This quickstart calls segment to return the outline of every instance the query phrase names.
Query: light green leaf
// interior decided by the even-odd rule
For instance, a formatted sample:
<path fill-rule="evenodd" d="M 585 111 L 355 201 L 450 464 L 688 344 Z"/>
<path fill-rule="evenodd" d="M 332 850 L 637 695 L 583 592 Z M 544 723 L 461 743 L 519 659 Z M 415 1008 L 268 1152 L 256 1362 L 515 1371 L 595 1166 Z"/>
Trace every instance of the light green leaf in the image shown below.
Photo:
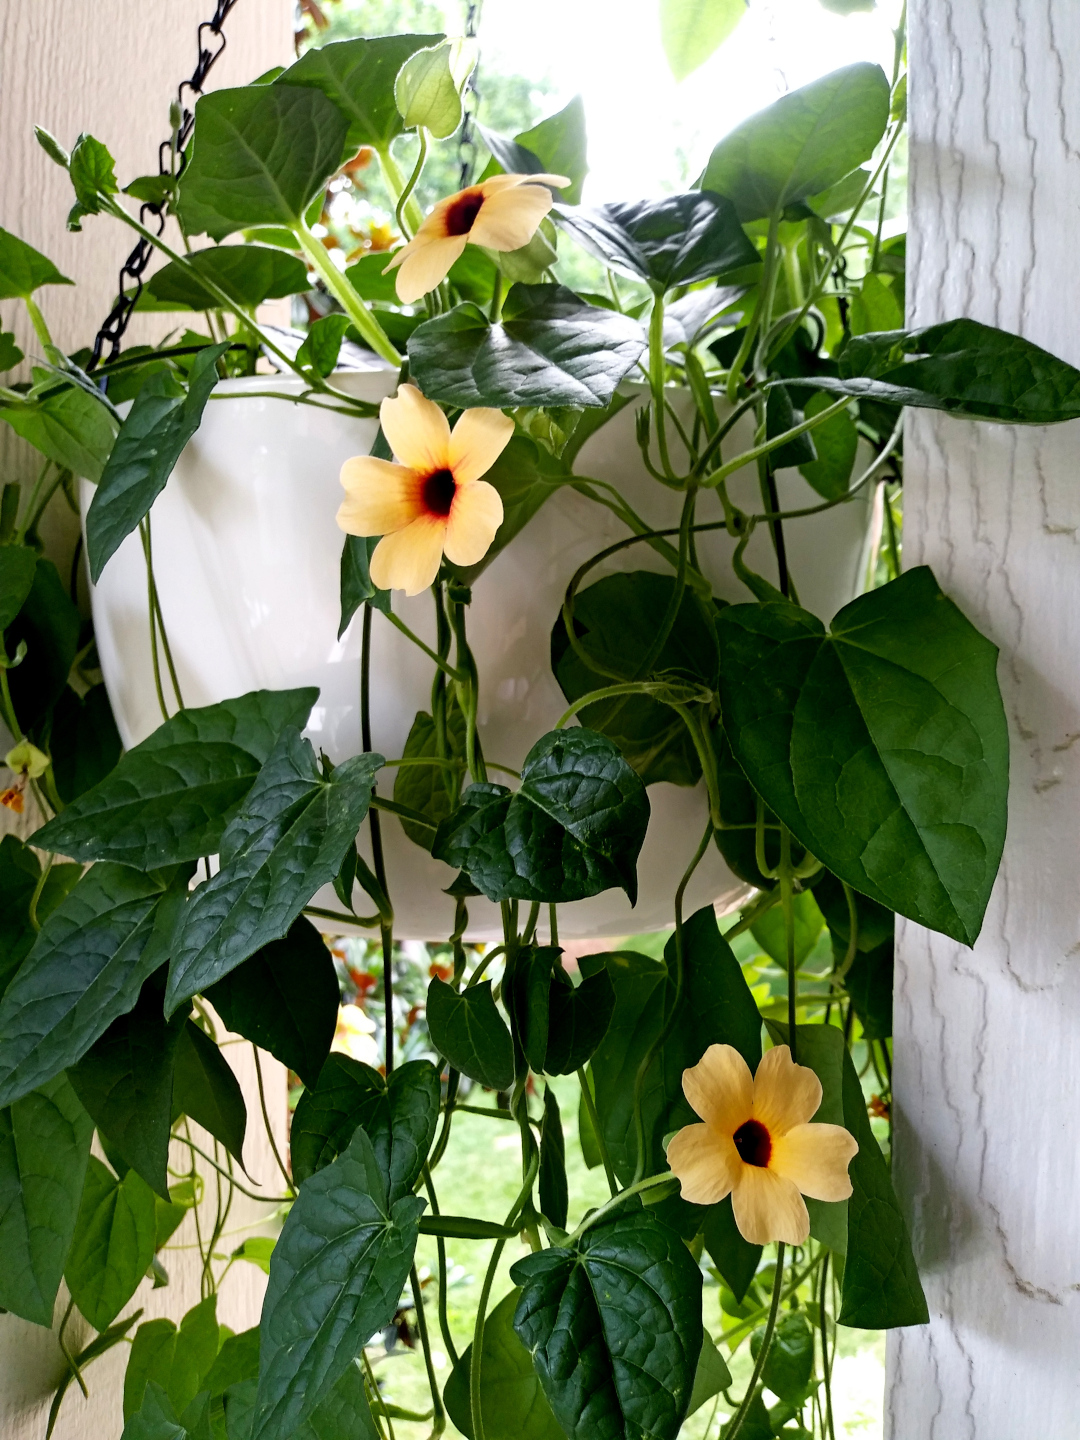
<path fill-rule="evenodd" d="M 458 798 L 462 773 L 464 769 L 465 721 L 460 707 L 451 701 L 446 708 L 446 743 L 449 760 L 459 762 L 457 771 L 441 765 L 421 765 L 401 766 L 396 770 L 393 793 L 395 802 L 423 815 L 435 826 L 450 814 Z M 422 710 L 414 718 L 403 752 L 404 759 L 437 757 L 437 740 L 434 719 Z M 402 827 L 411 841 L 430 851 L 435 832 L 403 818 Z"/>
<path fill-rule="evenodd" d="M 582 96 L 572 98 L 564 108 L 516 136 L 516 143 L 534 156 L 539 163 L 535 169 L 529 166 L 526 173 L 546 173 L 569 177 L 571 183 L 560 192 L 560 198 L 568 205 L 580 204 L 583 181 L 588 172 L 585 114 Z"/>
<path fill-rule="evenodd" d="M 564 1440 L 563 1430 L 556 1421 L 533 1366 L 532 1358 L 513 1329 L 513 1317 L 522 1291 L 514 1288 L 488 1314 L 484 1323 L 480 1365 L 480 1401 L 481 1417 L 486 1440 Z M 472 1350 L 471 1344 L 461 1356 L 445 1386 L 444 1399 L 450 1419 L 467 1440 L 473 1440 L 470 1385 Z"/>
<path fill-rule="evenodd" d="M 704 1404 L 731 1385 L 732 1377 L 727 1365 L 708 1332 L 704 1330 L 702 1346 L 687 1415 L 692 1415 Z"/>
<path fill-rule="evenodd" d="M 218 1352 L 220 1328 L 216 1316 L 216 1296 L 210 1296 L 187 1312 L 178 1327 L 169 1319 L 151 1320 L 139 1326 L 133 1341 L 124 1378 L 123 1408 L 125 1420 L 142 1408 L 148 1383 L 152 1381 L 162 1388 L 177 1413 L 183 1412 L 204 1387 L 203 1382 L 213 1366 Z"/>
<path fill-rule="evenodd" d="M 94 1126 L 62 1074 L 0 1112 L 0 1255 L 0 1305 L 22 1318 L 48 1328 L 52 1323 L 54 1303 L 75 1228 Z"/>
<path fill-rule="evenodd" d="M 700 66 L 733 32 L 746 12 L 748 0 L 660 0 L 661 38 L 671 71 L 677 81 L 681 81 Z"/>
<path fill-rule="evenodd" d="M 733 200 L 740 219 L 745 222 L 780 213 L 785 207 L 829 188 L 872 156 L 888 125 L 890 96 L 888 81 L 881 67 L 864 61 L 836 71 L 788 94 L 738 126 L 714 148 L 700 186 Z"/>
<path fill-rule="evenodd" d="M 476 63 L 477 49 L 475 41 L 466 38 L 415 51 L 398 72 L 394 89 L 395 102 L 407 129 L 425 128 L 437 139 L 446 139 L 457 130 L 462 118 L 461 92 Z"/>
<path fill-rule="evenodd" d="M 332 373 L 337 364 L 342 342 L 352 321 L 346 314 L 336 312 L 324 316 L 312 323 L 305 339 L 298 350 L 296 358 L 298 365 L 309 366 L 320 376 L 326 376 Z"/>
<path fill-rule="evenodd" d="M 718 617 L 724 726 L 737 760 L 768 806 L 835 875 L 890 908 L 969 945 L 977 938 L 1004 843 L 1008 781 L 1008 734 L 996 673 L 997 650 L 940 591 L 929 568 L 919 567 L 840 610 L 828 634 L 818 620 L 789 603 L 729 606 Z"/>
<path fill-rule="evenodd" d="M 98 1330 L 105 1330 L 132 1296 L 153 1259 L 155 1236 L 155 1195 L 133 1169 L 120 1182 L 102 1162 L 91 1155 L 87 1171 L 74 1239 L 64 1272 L 69 1290 L 82 1315 Z"/>
<path fill-rule="evenodd" d="M 180 218 L 187 234 L 208 233 L 215 241 L 255 225 L 298 227 L 311 203 L 340 164 L 348 123 L 339 109 L 318 90 L 276 83 L 269 85 L 220 90 L 198 98 L 191 154 L 180 181 L 178 196 Z"/>
<path fill-rule="evenodd" d="M 232 1252 L 231 1259 L 251 1263 L 268 1275 L 273 1251 L 276 1245 L 276 1238 L 264 1236 L 251 1236 Z"/>
<path fill-rule="evenodd" d="M 0 407 L 0 418 L 22 437 L 58 466 L 95 482 L 99 479 L 112 447 L 116 431 L 116 424 L 106 406 L 79 386 L 57 383 L 55 387 L 43 391 L 24 405 Z M 35 382 L 50 379 L 45 371 L 34 371 Z"/>
<path fill-rule="evenodd" d="M 239 306 L 254 307 L 266 300 L 299 293 L 308 289 L 307 268 L 300 259 L 284 250 L 266 245 L 248 243 L 243 245 L 226 245 L 198 250 L 184 257 L 184 263 L 173 261 L 156 271 L 147 282 L 146 291 L 157 303 L 158 308 L 203 310 L 220 308 L 222 302 L 199 281 L 209 279 Z"/>
<path fill-rule="evenodd" d="M 820 938 L 825 922 L 812 893 L 807 891 L 793 897 L 794 960 L 797 967 L 807 958 Z M 787 931 L 782 907 L 778 903 L 760 916 L 750 929 L 754 939 L 777 965 L 785 967 L 787 963 Z"/>
<path fill-rule="evenodd" d="M 812 432 L 817 458 L 799 466 L 800 473 L 823 499 L 834 500 L 846 494 L 857 455 L 858 435 L 854 420 L 847 410 L 838 412 L 817 426 Z M 805 407 L 804 414 L 808 420 L 833 403 L 833 398 L 819 391 L 811 396 Z"/>
<path fill-rule="evenodd" d="M 29 297 L 39 288 L 46 285 L 61 284 L 69 285 L 74 283 L 58 271 L 51 261 L 13 234 L 0 227 L 0 299 Z"/>
<path fill-rule="evenodd" d="M 903 326 L 904 317 L 901 303 L 893 289 L 878 273 L 872 272 L 866 275 L 851 301 L 850 318 L 852 334 L 857 336 L 872 332 L 899 331 Z"/>

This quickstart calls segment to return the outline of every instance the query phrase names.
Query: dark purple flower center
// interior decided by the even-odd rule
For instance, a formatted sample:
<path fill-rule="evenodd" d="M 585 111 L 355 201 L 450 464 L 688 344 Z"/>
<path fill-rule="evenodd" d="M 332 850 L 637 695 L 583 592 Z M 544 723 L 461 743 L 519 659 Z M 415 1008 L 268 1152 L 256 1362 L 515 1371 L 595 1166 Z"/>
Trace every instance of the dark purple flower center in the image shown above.
<path fill-rule="evenodd" d="M 459 194 L 447 207 L 444 213 L 444 220 L 447 237 L 455 237 L 468 234 L 484 202 L 484 197 L 480 187 L 470 187 Z"/>
<path fill-rule="evenodd" d="M 733 1135 L 733 1141 L 740 1156 L 745 1163 L 763 1168 L 767 1167 L 771 1155 L 772 1145 L 770 1134 L 766 1127 L 759 1121 L 750 1118 Z"/>
<path fill-rule="evenodd" d="M 450 514 L 457 487 L 452 472 L 445 468 L 433 472 L 424 479 L 422 494 L 423 504 L 429 513 L 445 518 Z"/>

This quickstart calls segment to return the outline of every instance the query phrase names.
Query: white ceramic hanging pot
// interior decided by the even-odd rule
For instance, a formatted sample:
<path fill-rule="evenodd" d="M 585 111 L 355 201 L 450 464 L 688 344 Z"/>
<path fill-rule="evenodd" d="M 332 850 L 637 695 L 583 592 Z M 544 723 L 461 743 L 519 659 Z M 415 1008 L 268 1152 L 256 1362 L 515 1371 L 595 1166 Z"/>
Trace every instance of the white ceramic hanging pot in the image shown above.
<path fill-rule="evenodd" d="M 185 705 L 203 706 L 259 688 L 319 687 L 307 734 L 336 762 L 360 750 L 359 699 L 360 614 L 339 639 L 339 470 L 346 457 L 371 451 L 378 423 L 251 393 L 259 391 L 299 392 L 298 379 L 262 376 L 222 382 L 151 513 L 155 576 Z M 485 755 L 515 768 L 567 707 L 549 666 L 550 634 L 568 582 L 581 562 L 628 533 L 610 511 L 568 488 L 557 492 L 475 583 L 468 628 L 481 679 L 479 726 Z M 617 890 L 559 908 L 560 937 L 577 940 L 620 936 L 670 925 L 675 888 L 698 843 L 706 811 L 703 790 L 660 783 L 649 787 L 652 817 L 638 867 L 640 892 L 636 908 Z M 105 682 L 125 746 L 142 741 L 161 721 L 152 675 L 144 556 L 136 533 L 121 544 L 92 593 L 93 619 Z M 827 619 L 854 595 L 867 525 L 867 506 L 860 500 L 800 521 L 786 530 L 790 568 L 805 606 Z M 371 712 L 373 747 L 389 757 L 400 756 L 416 711 L 430 709 L 431 661 L 376 613 L 373 625 Z M 442 893 L 455 873 L 409 841 L 396 821 L 386 816 L 383 833 L 397 935 L 425 940 L 451 933 L 454 901 Z M 615 483 L 638 512 L 657 527 L 677 525 L 681 496 L 652 480 L 641 463 L 630 404 L 584 446 L 576 473 Z M 711 846 L 694 875 L 686 900 L 687 913 L 707 902 L 732 907 L 747 891 Z M 698 558 L 717 594 L 733 601 L 749 598 L 730 570 L 731 539 L 718 530 L 699 537 Z M 378 402 L 396 388 L 394 371 L 337 373 L 334 384 L 367 401 Z M 428 644 L 435 644 L 431 597 L 394 595 L 394 609 Z M 617 570 L 667 568 L 647 545 L 636 545 L 600 565 L 587 582 Z M 469 901 L 471 939 L 501 938 L 500 909 L 482 898 Z M 784 508 L 813 504 L 818 498 L 794 470 L 777 475 Z M 747 562 L 761 573 L 776 578 L 769 537 L 759 529 L 748 548 Z M 755 470 L 750 466 L 732 485 L 732 497 L 750 511 L 760 508 Z M 719 503 L 706 493 L 697 518 L 720 518 Z M 328 886 L 316 903 L 340 909 Z M 737 429 L 728 450 L 753 438 Z M 84 512 L 93 492 L 83 483 Z"/>

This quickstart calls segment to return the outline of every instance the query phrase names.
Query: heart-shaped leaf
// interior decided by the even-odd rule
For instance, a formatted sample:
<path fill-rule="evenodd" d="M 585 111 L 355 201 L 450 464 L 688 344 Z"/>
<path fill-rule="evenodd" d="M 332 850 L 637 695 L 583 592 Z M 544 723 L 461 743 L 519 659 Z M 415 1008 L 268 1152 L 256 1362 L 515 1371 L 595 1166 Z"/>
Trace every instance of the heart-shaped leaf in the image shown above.
<path fill-rule="evenodd" d="M 339 166 L 349 125 L 343 113 L 319 89 L 279 83 L 215 91 L 197 99 L 192 148 L 178 187 L 178 208 L 186 234 L 206 233 L 218 241 L 239 230 L 262 225 L 298 227 L 309 205 Z"/>
<path fill-rule="evenodd" d="M 402 67 L 395 82 L 395 102 L 407 129 L 425 128 L 434 138 L 444 139 L 452 135 L 462 122 L 462 90 L 476 63 L 476 45 L 473 39 L 461 38 L 415 52 Z"/>
<path fill-rule="evenodd" d="M 213 1135 L 242 1166 L 247 1114 L 243 1095 L 234 1073 L 217 1045 L 195 1022 L 189 1019 L 182 1028 L 175 1053 L 172 1100 L 173 1117 L 186 1115 Z"/>
<path fill-rule="evenodd" d="M 746 0 L 661 0 L 660 13 L 662 43 L 674 78 L 680 82 L 707 60 L 734 30 L 746 12 Z"/>
<path fill-rule="evenodd" d="M 586 250 L 620 271 L 646 281 L 658 292 L 705 280 L 761 262 L 758 252 L 744 232 L 730 200 L 702 190 L 639 202 L 611 202 L 595 208 L 558 207 L 556 219 Z"/>
<path fill-rule="evenodd" d="M 412 1262 L 423 1201 L 408 1193 L 392 1199 L 384 1173 L 365 1130 L 358 1129 L 343 1154 L 303 1184 L 275 1248 L 262 1316 L 260 1378 L 251 1440 L 288 1440 L 333 1389 L 371 1335 L 391 1321 Z"/>
<path fill-rule="evenodd" d="M 135 1291 L 154 1257 L 155 1231 L 155 1196 L 143 1179 L 132 1169 L 120 1181 L 97 1157 L 90 1156 L 74 1237 L 64 1272 L 70 1295 L 88 1322 L 100 1332 L 110 1325 Z"/>
<path fill-rule="evenodd" d="M 60 382 L 37 393 L 23 405 L 6 405 L 0 409 L 0 419 L 59 467 L 95 482 L 99 480 L 111 450 L 116 432 L 116 423 L 110 410 L 99 400 L 77 385 Z M 34 370 L 34 382 L 49 382 L 54 378 L 44 371 Z"/>
<path fill-rule="evenodd" d="M 0 1112 L 0 1251 L 5 1259 L 0 1271 L 0 1306 L 33 1323 L 50 1328 L 58 1288 L 76 1224 L 94 1127 L 64 1075 L 60 1075 Z"/>
<path fill-rule="evenodd" d="M 480 1362 L 480 1399 L 481 1417 L 486 1440 L 565 1440 L 563 1431 L 553 1415 L 534 1368 L 532 1358 L 513 1329 L 513 1318 L 521 1293 L 515 1287 L 485 1317 Z M 450 1419 L 467 1440 L 474 1440 L 471 1407 L 471 1371 L 472 1349 L 471 1344 L 461 1356 L 445 1387 L 444 1398 Z"/>
<path fill-rule="evenodd" d="M 513 796 L 503 785 L 477 784 L 468 787 L 458 810 L 439 826 L 432 854 L 466 873 L 490 900 L 523 899 L 545 903 L 563 903 L 584 898 L 618 885 L 635 902 L 637 890 L 636 863 L 648 824 L 650 808 L 644 785 L 610 740 L 583 727 L 550 733 L 537 742 L 524 760 L 521 789 Z"/>
<path fill-rule="evenodd" d="M 649 677 L 638 676 L 643 651 L 673 592 L 674 576 L 635 571 L 607 576 L 575 595 L 573 615 L 578 647 L 571 647 L 561 613 L 553 629 L 551 641 L 551 668 L 567 700 L 573 702 L 614 682 L 658 678 L 711 692 L 717 683 L 719 660 L 713 620 L 689 589 L 684 595 L 672 629 Z M 695 784 L 702 773 L 691 737 L 677 711 L 648 694 L 620 696 L 599 701 L 579 712 L 581 723 L 611 738 L 646 784 L 662 781 L 685 785 Z M 579 649 L 595 661 L 594 670 L 582 658 Z"/>
<path fill-rule="evenodd" d="M 120 760 L 123 748 L 105 685 L 99 682 L 81 696 L 68 684 L 54 708 L 50 742 L 54 777 L 60 798 L 68 805 L 107 776 Z"/>
<path fill-rule="evenodd" d="M 295 728 L 285 729 L 242 806 L 221 837 L 221 870 L 194 893 L 173 947 L 166 1004 L 168 1012 L 216 982 L 265 945 L 284 936 L 317 889 L 336 876 L 366 814 L 381 756 L 366 753 L 344 761 L 326 781 L 317 767 L 312 747 Z"/>
<path fill-rule="evenodd" d="M 570 1440 L 590 1440 L 599 1433 L 625 1440 L 673 1440 L 687 1412 L 702 1343 L 701 1272 L 679 1235 L 647 1212 L 638 1211 L 586 1232 L 573 1248 L 544 1250 L 514 1264 L 510 1277 L 524 1288 L 514 1316 L 515 1331 L 532 1354 L 535 1368 L 555 1416 Z"/>
<path fill-rule="evenodd" d="M 722 653 L 721 694 L 725 728 L 737 760 L 769 807 L 834 874 L 891 909 L 971 945 L 977 936 L 1001 855 L 1005 832 L 1008 779 L 1008 733 L 996 675 L 997 648 L 982 636 L 940 590 L 929 568 L 920 567 L 842 608 L 828 633 L 816 618 L 788 603 L 728 606 L 717 619 Z"/>
<path fill-rule="evenodd" d="M 514 1080 L 514 1056 L 510 1033 L 495 1007 L 489 980 L 459 991 L 436 976 L 428 989 L 426 1012 L 432 1044 L 451 1066 L 478 1083 L 494 1090 L 508 1090 Z"/>
<path fill-rule="evenodd" d="M 893 404 L 943 410 L 960 417 L 1029 424 L 1051 424 L 1080 416 L 1080 371 L 1023 338 L 971 320 L 959 319 L 915 331 L 896 331 L 860 336 L 850 341 L 841 354 L 839 377 L 814 377 L 815 389 Z"/>
<path fill-rule="evenodd" d="M 425 816 L 435 827 L 449 815 L 457 803 L 464 764 L 465 742 L 465 720 L 459 705 L 452 703 L 446 706 L 445 737 L 449 760 L 457 761 L 459 768 L 455 771 L 447 766 L 416 764 L 401 767 L 396 771 L 393 794 L 395 802 Z M 436 758 L 438 751 L 436 729 L 433 717 L 424 710 L 415 715 L 403 752 L 404 759 Z M 431 848 L 434 831 L 402 818 L 402 827 L 410 840 L 427 850 Z"/>
<path fill-rule="evenodd" d="M 142 1407 L 148 1383 L 153 1382 L 162 1388 L 176 1411 L 181 1413 L 195 1398 L 216 1361 L 221 1328 L 216 1317 L 216 1296 L 212 1295 L 189 1310 L 178 1327 L 169 1319 L 153 1319 L 139 1326 L 132 1343 L 124 1379 L 124 1414 L 127 1419 Z"/>
<path fill-rule="evenodd" d="M 114 1153 L 129 1167 L 135 1170 L 158 1195 L 168 1202 L 168 1162 L 172 1108 L 174 1055 L 184 1022 L 182 1015 L 166 1022 L 163 1014 L 164 974 L 155 974 L 146 981 L 134 1009 L 116 1019 L 68 1074 L 76 1094 Z"/>
<path fill-rule="evenodd" d="M 41 286 L 58 284 L 69 285 L 75 283 L 60 273 L 50 260 L 25 242 L 0 227 L 0 299 L 28 298 Z"/>
<path fill-rule="evenodd" d="M 489 166 L 485 176 L 500 169 L 508 173 L 545 173 L 568 177 L 571 183 L 558 193 L 568 206 L 580 203 L 583 182 L 588 170 L 584 105 L 580 95 L 575 97 L 562 109 L 511 140 L 479 126 L 482 138 L 492 154 L 494 165 Z"/>
<path fill-rule="evenodd" d="M 573 1074 L 589 1061 L 605 1037 L 614 1011 L 615 992 L 606 969 L 599 969 L 587 976 L 575 987 L 561 963 L 553 969 L 549 1000 L 547 1045 L 544 1072 L 553 1075 Z"/>
<path fill-rule="evenodd" d="M 296 1074 L 306 1086 L 315 1086 L 334 1037 L 340 1001 L 339 985 L 331 954 L 320 932 L 301 915 L 283 939 L 268 944 L 210 988 L 206 995 L 228 1029 L 269 1052 Z"/>
<path fill-rule="evenodd" d="M 870 158 L 885 132 L 889 117 L 890 86 L 879 65 L 863 61 L 837 70 L 786 95 L 740 124 L 715 146 L 701 181 L 702 188 L 730 198 L 743 222 L 781 213 L 786 206 L 828 189 Z"/>
<path fill-rule="evenodd" d="M 168 371 L 155 372 L 147 378 L 120 430 L 87 513 L 85 525 L 87 556 L 93 581 L 97 583 L 104 567 L 124 539 L 141 523 L 168 480 L 185 445 L 198 428 L 208 398 L 217 381 L 216 362 L 230 346 L 228 341 L 202 349 L 194 360 L 186 390 Z"/>
<path fill-rule="evenodd" d="M 284 729 L 305 724 L 318 692 L 313 688 L 282 691 L 256 691 L 215 705 L 180 711 L 127 753 L 111 773 L 35 834 L 35 845 L 83 860 L 112 860 L 146 870 L 194 859 L 217 851 L 223 833 Z"/>
<path fill-rule="evenodd" d="M 34 579 L 38 556 L 29 546 L 5 545 L 0 547 L 0 635 L 6 629 L 19 613 L 29 594 Z"/>
<path fill-rule="evenodd" d="M 307 268 L 298 257 L 278 248 L 249 243 L 206 248 L 187 255 L 183 263 L 172 261 L 153 274 L 147 283 L 146 291 L 163 308 L 203 310 L 220 308 L 222 301 L 199 281 L 206 278 L 224 292 L 239 306 L 252 307 L 267 301 L 308 290 Z"/>
<path fill-rule="evenodd" d="M 12 707 L 25 730 L 32 734 L 43 724 L 64 692 L 78 646 L 81 618 L 53 562 L 39 557 L 28 594 L 21 610 L 5 631 L 5 647 L 13 658 L 24 641 L 27 653 L 21 663 L 7 671 Z"/>
<path fill-rule="evenodd" d="M 51 1079 L 62 1070 L 78 1061 L 117 1017 L 133 1009 L 145 979 L 163 962 L 167 953 L 155 935 L 155 910 L 165 889 L 160 880 L 119 865 L 103 864 L 93 866 L 42 926 L 33 947 L 0 1000 L 0 1104 L 8 1104 Z"/>
<path fill-rule="evenodd" d="M 357 38 L 312 48 L 278 77 L 274 87 L 312 87 L 324 93 L 349 123 L 343 151 L 349 157 L 366 144 L 383 150 L 405 127 L 395 100 L 395 83 L 402 66 L 417 50 L 433 47 L 444 38 L 441 34 L 407 34 Z"/>
<path fill-rule="evenodd" d="M 635 365 L 646 345 L 639 322 L 615 312 L 588 305 L 562 285 L 512 285 L 503 308 L 502 322 L 493 325 L 476 305 L 466 304 L 420 325 L 409 339 L 408 348 L 412 376 L 427 397 L 464 408 L 538 406 L 603 407 L 609 403 L 618 384 Z"/>

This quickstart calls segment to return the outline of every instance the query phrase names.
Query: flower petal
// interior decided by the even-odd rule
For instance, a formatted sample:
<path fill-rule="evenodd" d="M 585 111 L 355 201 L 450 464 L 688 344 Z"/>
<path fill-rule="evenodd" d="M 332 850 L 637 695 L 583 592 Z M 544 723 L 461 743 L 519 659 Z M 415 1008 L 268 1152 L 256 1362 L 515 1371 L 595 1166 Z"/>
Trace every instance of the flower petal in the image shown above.
<path fill-rule="evenodd" d="M 464 250 L 469 238 L 465 235 L 456 236 L 418 231 L 414 239 L 397 252 L 388 269 L 399 266 L 396 285 L 399 300 L 406 304 L 414 303 L 439 285 Z"/>
<path fill-rule="evenodd" d="M 753 1117 L 765 1125 L 774 1141 L 794 1127 L 810 1120 L 821 1104 L 822 1090 L 820 1081 L 811 1068 L 793 1063 L 788 1046 L 782 1045 L 769 1050 L 763 1057 L 755 1075 L 754 1086 Z"/>
<path fill-rule="evenodd" d="M 778 1241 L 794 1244 L 803 1244 L 809 1235 L 809 1217 L 804 1201 L 793 1183 L 770 1168 L 743 1165 L 732 1191 L 733 1209 L 737 1227 L 745 1240 L 752 1244 L 762 1245 Z"/>
<path fill-rule="evenodd" d="M 553 197 L 550 191 L 541 185 L 523 184 L 497 193 L 485 198 L 468 235 L 469 242 L 497 251 L 506 252 L 520 249 L 532 239 L 541 221 L 552 207 Z"/>
<path fill-rule="evenodd" d="M 399 462 L 425 477 L 438 470 L 449 468 L 450 430 L 445 416 L 439 406 L 424 397 L 418 388 L 410 384 L 402 384 L 394 397 L 383 400 L 380 407 L 380 419 L 385 438 Z"/>
<path fill-rule="evenodd" d="M 568 176 L 543 173 L 531 174 L 507 173 L 490 177 L 480 183 L 480 189 L 485 198 L 501 191 L 525 184 L 540 184 L 560 189 L 569 186 L 572 182 Z"/>
<path fill-rule="evenodd" d="M 802 1194 L 824 1201 L 837 1201 L 849 1198 L 853 1192 L 847 1167 L 859 1148 L 853 1136 L 843 1127 L 825 1123 L 813 1124 L 796 1125 L 784 1135 L 775 1139 L 768 1167 L 795 1184 Z"/>
<path fill-rule="evenodd" d="M 383 535 L 408 525 L 422 513 L 420 498 L 421 477 L 407 467 L 374 457 L 358 456 L 347 460 L 342 467 L 340 479 L 348 494 L 337 512 L 337 524 L 347 533 L 359 536 Z"/>
<path fill-rule="evenodd" d="M 419 594 L 434 582 L 441 563 L 446 524 L 441 518 L 424 515 L 402 529 L 384 536 L 372 554 L 369 567 L 370 578 L 375 586 L 381 589 L 403 589 L 408 596 Z"/>
<path fill-rule="evenodd" d="M 487 408 L 473 408 L 465 411 L 455 425 L 450 439 L 448 461 L 456 482 L 462 485 L 478 479 L 490 470 L 508 443 L 514 431 L 514 422 L 497 409 Z"/>
<path fill-rule="evenodd" d="M 743 1167 L 733 1143 L 729 1137 L 704 1124 L 694 1124 L 681 1129 L 669 1143 L 667 1157 L 671 1170 L 681 1182 L 683 1199 L 691 1203 L 709 1205 L 723 1199 L 732 1189 Z"/>
<path fill-rule="evenodd" d="M 478 563 L 486 554 L 503 519 L 503 504 L 498 491 L 486 481 L 476 481 L 459 487 L 453 501 L 446 525 L 444 548 L 447 558 L 454 564 L 466 566 Z"/>
<path fill-rule="evenodd" d="M 724 1044 L 713 1044 L 708 1047 L 698 1064 L 683 1071 L 682 1088 L 693 1110 L 718 1131 L 731 1135 L 751 1116 L 753 1100 L 753 1079 L 745 1060 L 734 1047 Z"/>

